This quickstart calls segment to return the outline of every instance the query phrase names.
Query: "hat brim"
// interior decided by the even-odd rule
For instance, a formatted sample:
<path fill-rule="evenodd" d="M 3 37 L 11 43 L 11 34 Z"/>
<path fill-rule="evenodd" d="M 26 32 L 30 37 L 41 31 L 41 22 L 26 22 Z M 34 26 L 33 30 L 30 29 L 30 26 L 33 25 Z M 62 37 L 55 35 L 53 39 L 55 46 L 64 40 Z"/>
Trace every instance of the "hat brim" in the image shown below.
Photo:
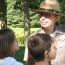
<path fill-rule="evenodd" d="M 35 12 L 39 14 L 39 13 L 44 12 L 48 13 L 55 14 L 59 16 L 65 16 L 65 14 L 62 14 L 54 11 L 52 12 L 48 10 L 44 10 L 38 9 L 40 10 L 35 9 L 31 9 L 31 11 Z"/>

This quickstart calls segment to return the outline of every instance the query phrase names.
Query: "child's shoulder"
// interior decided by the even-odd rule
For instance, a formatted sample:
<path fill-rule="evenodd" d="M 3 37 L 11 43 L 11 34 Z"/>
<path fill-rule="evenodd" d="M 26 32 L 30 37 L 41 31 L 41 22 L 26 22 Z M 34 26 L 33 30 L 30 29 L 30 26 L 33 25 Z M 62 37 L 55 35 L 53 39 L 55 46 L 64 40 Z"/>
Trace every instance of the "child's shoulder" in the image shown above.
<path fill-rule="evenodd" d="M 12 65 L 22 65 L 24 64 L 20 62 L 13 58 L 14 61 Z"/>
<path fill-rule="evenodd" d="M 15 58 L 11 57 L 7 57 L 5 58 L 6 62 L 6 65 L 23 65 L 23 63 L 17 61 Z"/>
<path fill-rule="evenodd" d="M 23 63 L 17 61 L 12 64 L 14 65 L 23 65 Z"/>

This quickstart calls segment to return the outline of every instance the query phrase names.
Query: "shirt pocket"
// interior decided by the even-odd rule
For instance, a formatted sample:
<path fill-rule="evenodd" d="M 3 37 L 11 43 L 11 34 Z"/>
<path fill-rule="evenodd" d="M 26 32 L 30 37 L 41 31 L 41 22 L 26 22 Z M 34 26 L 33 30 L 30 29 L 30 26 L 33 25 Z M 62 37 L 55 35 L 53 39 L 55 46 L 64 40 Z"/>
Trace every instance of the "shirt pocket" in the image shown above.
<path fill-rule="evenodd" d="M 60 39 L 58 40 L 56 46 L 57 44 L 57 48 L 60 48 L 65 47 L 65 39 L 63 40 Z"/>

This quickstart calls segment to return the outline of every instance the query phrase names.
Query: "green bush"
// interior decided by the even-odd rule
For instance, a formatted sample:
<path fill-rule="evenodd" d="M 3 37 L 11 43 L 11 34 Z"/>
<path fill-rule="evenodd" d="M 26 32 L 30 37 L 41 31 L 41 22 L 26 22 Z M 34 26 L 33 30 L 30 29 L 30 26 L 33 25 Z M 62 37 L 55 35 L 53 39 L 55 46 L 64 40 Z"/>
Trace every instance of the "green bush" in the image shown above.
<path fill-rule="evenodd" d="M 24 33 L 19 31 L 15 31 L 16 38 L 18 39 L 19 45 L 24 45 Z"/>
<path fill-rule="evenodd" d="M 32 21 L 30 22 L 31 28 L 41 27 L 40 26 L 40 25 L 39 21 L 35 20 L 36 21 Z"/>
<path fill-rule="evenodd" d="M 34 12 L 31 12 L 30 10 L 30 26 L 31 28 L 35 28 L 40 27 L 40 24 L 38 19 L 39 17 L 39 15 Z"/>
<path fill-rule="evenodd" d="M 24 28 L 12 28 L 10 27 L 14 32 L 16 36 L 17 40 L 18 38 L 19 44 L 20 45 L 24 45 Z M 36 31 L 40 29 L 41 28 L 30 28 L 30 35 L 34 33 Z"/>

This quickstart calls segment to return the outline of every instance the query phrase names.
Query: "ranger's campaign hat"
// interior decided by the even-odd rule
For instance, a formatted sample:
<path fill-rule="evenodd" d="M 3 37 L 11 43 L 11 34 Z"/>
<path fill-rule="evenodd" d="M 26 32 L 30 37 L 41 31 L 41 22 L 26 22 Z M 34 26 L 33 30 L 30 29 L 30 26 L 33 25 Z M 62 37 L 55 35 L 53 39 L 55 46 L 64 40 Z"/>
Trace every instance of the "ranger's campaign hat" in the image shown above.
<path fill-rule="evenodd" d="M 41 2 L 40 7 L 39 9 L 32 9 L 30 10 L 37 13 L 44 12 L 55 14 L 61 16 L 65 16 L 65 14 L 60 13 L 60 6 L 58 2 L 56 1 L 58 0 L 45 0 Z"/>

